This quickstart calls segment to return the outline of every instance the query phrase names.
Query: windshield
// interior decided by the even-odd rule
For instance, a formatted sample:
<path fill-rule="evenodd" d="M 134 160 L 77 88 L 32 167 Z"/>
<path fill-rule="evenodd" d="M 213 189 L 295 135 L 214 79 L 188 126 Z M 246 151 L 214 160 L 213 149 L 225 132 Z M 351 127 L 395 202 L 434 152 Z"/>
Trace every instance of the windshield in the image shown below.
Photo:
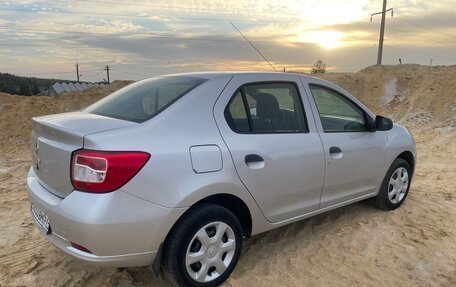
<path fill-rule="evenodd" d="M 140 123 L 150 119 L 165 109 L 181 97 L 199 85 L 206 81 L 206 79 L 192 77 L 176 76 L 169 76 L 167 77 L 159 77 L 143 80 L 130 85 L 117 91 L 88 107 L 84 111 L 95 114 L 104 116 L 126 120 Z"/>

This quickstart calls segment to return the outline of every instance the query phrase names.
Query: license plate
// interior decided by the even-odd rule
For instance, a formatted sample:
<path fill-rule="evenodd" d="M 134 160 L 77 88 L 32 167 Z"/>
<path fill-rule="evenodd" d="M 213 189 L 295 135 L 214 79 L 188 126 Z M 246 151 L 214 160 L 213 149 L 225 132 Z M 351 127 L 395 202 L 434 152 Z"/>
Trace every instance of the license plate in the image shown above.
<path fill-rule="evenodd" d="M 31 206 L 31 211 L 33 216 L 36 220 L 38 223 L 43 229 L 46 234 L 50 234 L 51 232 L 49 220 L 48 216 L 42 211 L 32 203 Z"/>

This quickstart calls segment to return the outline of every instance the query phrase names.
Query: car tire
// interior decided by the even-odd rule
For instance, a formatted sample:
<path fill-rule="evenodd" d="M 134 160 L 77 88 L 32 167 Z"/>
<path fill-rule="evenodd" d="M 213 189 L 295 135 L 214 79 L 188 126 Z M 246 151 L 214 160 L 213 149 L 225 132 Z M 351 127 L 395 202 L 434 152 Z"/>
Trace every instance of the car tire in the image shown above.
<path fill-rule="evenodd" d="M 377 207 L 384 210 L 393 210 L 401 206 L 407 197 L 410 186 L 412 174 L 410 166 L 407 161 L 397 157 L 390 167 L 385 177 L 382 182 L 378 195 L 370 200 L 371 203 Z"/>
<path fill-rule="evenodd" d="M 242 228 L 236 216 L 229 210 L 221 206 L 213 204 L 201 204 L 191 209 L 172 229 L 165 242 L 164 248 L 163 267 L 166 276 L 177 286 L 202 286 L 206 287 L 217 286 L 227 279 L 233 270 L 239 258 L 242 246 Z"/>

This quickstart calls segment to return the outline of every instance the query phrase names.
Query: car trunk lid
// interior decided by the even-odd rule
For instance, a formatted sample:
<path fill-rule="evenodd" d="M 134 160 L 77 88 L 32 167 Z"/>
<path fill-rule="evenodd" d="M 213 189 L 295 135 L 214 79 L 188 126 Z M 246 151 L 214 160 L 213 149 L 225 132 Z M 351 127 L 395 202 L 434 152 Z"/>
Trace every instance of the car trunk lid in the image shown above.
<path fill-rule="evenodd" d="M 80 149 L 84 147 L 84 136 L 91 134 L 121 128 L 138 124 L 133 122 L 82 112 L 67 113 L 33 118 L 32 147 L 32 156 L 33 168 L 42 186 L 52 193 L 63 198 L 70 194 L 73 190 L 70 177 L 71 157 L 73 151 Z"/>

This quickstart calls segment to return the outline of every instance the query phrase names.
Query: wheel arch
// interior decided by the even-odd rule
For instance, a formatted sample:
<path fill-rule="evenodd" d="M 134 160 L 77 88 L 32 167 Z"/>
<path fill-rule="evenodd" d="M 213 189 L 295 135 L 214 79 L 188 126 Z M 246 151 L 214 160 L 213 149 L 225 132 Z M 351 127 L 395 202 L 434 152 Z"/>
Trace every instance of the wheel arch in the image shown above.
<path fill-rule="evenodd" d="M 409 164 L 412 174 L 413 175 L 415 167 L 415 159 L 413 153 L 409 151 L 403 151 L 403 152 L 399 154 L 396 158 L 400 158 L 404 160 Z"/>
<path fill-rule="evenodd" d="M 191 205 L 176 221 L 171 228 L 166 237 L 165 242 L 173 228 L 186 216 L 192 212 L 193 210 L 197 209 L 199 205 L 206 203 L 207 204 L 213 204 L 221 206 L 231 211 L 237 218 L 242 227 L 243 235 L 247 237 L 250 237 L 252 233 L 252 227 L 253 225 L 251 212 L 246 203 L 241 199 L 237 196 L 232 194 L 226 193 L 218 193 L 216 194 L 210 195 L 203 198 Z"/>
<path fill-rule="evenodd" d="M 250 237 L 252 233 L 252 216 L 250 211 L 248 207 L 244 201 L 238 197 L 234 195 L 225 193 L 221 193 L 219 194 L 211 195 L 199 201 L 195 205 L 202 203 L 209 203 L 219 205 L 231 211 L 237 218 L 242 227 L 243 235 L 247 237 Z"/>
<path fill-rule="evenodd" d="M 250 237 L 252 233 L 253 222 L 251 212 L 247 205 L 243 200 L 236 196 L 232 194 L 224 193 L 220 193 L 214 194 L 201 199 L 192 205 L 177 219 L 169 230 L 159 248 L 158 254 L 153 263 L 153 269 L 154 273 L 158 275 L 160 272 L 161 264 L 163 260 L 163 248 L 165 248 L 174 228 L 187 216 L 194 210 L 199 206 L 203 204 L 213 204 L 221 206 L 231 211 L 236 217 L 241 225 L 243 234 L 246 237 Z"/>

